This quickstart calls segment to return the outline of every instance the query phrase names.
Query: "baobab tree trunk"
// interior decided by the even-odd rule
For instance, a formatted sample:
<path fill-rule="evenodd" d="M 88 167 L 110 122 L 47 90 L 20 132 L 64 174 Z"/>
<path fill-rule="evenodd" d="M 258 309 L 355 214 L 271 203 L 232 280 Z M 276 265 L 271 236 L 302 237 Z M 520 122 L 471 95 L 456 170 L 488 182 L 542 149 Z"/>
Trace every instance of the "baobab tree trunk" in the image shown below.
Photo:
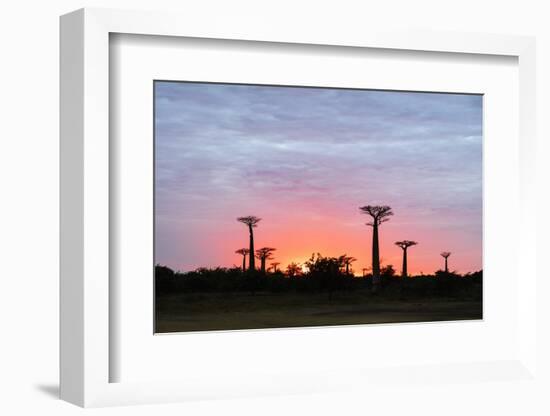
<path fill-rule="evenodd" d="M 349 274 L 349 263 L 346 263 L 346 274 Z"/>
<path fill-rule="evenodd" d="M 251 224 L 249 226 L 249 254 L 250 252 L 249 259 L 249 271 L 252 272 L 255 270 L 255 257 L 254 252 L 255 254 L 254 247 L 254 243 L 253 228 Z"/>
<path fill-rule="evenodd" d="M 446 256 L 445 259 L 445 273 L 448 273 L 448 260 Z"/>
<path fill-rule="evenodd" d="M 265 273 L 265 267 L 266 259 L 267 258 L 263 257 L 261 259 L 261 271 L 264 275 Z"/>
<path fill-rule="evenodd" d="M 407 277 L 407 248 L 404 248 L 403 251 L 403 260 L 402 273 L 402 277 L 405 278 Z"/>
<path fill-rule="evenodd" d="M 246 255 L 243 255 L 242 269 L 243 273 L 246 271 Z"/>
<path fill-rule="evenodd" d="M 380 285 L 380 270 L 379 253 L 378 230 L 378 225 L 375 219 L 373 226 L 373 232 L 372 255 L 372 269 L 373 275 L 372 280 L 373 278 L 373 291 L 377 291 Z"/>

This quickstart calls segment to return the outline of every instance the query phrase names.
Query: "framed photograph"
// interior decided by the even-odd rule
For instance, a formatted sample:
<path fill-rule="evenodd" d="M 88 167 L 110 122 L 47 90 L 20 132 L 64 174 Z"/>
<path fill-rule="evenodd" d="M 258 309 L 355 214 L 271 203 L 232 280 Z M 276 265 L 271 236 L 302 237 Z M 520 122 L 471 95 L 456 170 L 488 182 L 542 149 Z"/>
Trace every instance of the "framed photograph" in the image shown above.
<path fill-rule="evenodd" d="M 536 219 L 528 214 L 534 205 L 534 39 L 502 35 L 365 31 L 335 34 L 319 28 L 307 32 L 267 24 L 219 21 L 206 26 L 188 16 L 86 9 L 61 17 L 61 397 L 82 407 L 284 394 L 381 390 L 398 379 L 399 388 L 430 388 L 430 383 L 536 382 L 535 267 L 534 261 Z"/>
<path fill-rule="evenodd" d="M 155 156 L 155 333 L 387 323 L 482 319 L 482 94 L 408 92 L 337 88 L 211 83 L 155 80 L 154 84 Z"/>

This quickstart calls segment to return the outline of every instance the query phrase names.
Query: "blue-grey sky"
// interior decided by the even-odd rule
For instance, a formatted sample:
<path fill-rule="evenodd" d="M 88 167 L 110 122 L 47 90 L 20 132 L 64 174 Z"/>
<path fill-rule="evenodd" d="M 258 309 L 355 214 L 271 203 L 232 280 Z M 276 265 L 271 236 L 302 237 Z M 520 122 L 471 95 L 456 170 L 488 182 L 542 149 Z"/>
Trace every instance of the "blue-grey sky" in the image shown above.
<path fill-rule="evenodd" d="M 404 239 L 418 240 L 419 245 L 411 248 L 409 270 L 414 273 L 430 273 L 442 266 L 441 251 L 451 251 L 450 267 L 463 273 L 482 268 L 482 96 L 470 95 L 193 83 L 155 82 L 156 216 L 156 262 L 181 270 L 189 270 L 201 266 L 230 266 L 240 261 L 234 250 L 247 246 L 247 229 L 234 218 L 245 215 L 256 215 L 263 219 L 256 231 L 257 246 L 277 247 L 276 257 L 284 268 L 289 261 L 303 262 L 313 251 L 328 255 L 348 254 L 357 257 L 356 271 L 370 264 L 371 229 L 363 224 L 368 220 L 359 213 L 358 206 L 370 204 L 388 204 L 396 214 L 381 230 L 381 254 L 383 261 L 399 270 L 401 251 L 392 242 Z"/>

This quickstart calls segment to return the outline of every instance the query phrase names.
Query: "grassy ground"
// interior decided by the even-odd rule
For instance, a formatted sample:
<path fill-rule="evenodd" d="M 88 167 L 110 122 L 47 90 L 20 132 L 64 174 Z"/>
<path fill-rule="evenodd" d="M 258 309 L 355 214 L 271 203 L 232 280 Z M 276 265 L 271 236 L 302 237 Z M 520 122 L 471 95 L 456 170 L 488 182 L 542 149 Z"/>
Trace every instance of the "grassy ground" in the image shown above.
<path fill-rule="evenodd" d="M 260 293 L 253 295 L 245 293 L 223 294 L 183 294 L 158 296 L 156 302 L 156 332 L 173 332 L 291 327 L 383 323 L 413 322 L 482 319 L 482 304 L 480 300 L 465 300 L 433 299 L 411 300 L 386 299 L 381 296 L 373 296 L 365 290 L 347 293 L 335 293 L 330 300 L 326 294 Z"/>

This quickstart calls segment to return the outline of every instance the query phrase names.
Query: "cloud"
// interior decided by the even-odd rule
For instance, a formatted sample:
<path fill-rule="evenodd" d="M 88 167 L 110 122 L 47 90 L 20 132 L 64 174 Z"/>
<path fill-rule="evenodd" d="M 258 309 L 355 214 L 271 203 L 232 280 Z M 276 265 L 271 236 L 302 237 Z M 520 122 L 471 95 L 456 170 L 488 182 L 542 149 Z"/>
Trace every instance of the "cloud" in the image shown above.
<path fill-rule="evenodd" d="M 305 222 L 314 217 L 345 224 L 358 206 L 375 201 L 391 204 L 397 214 L 392 221 L 403 226 L 411 224 L 429 234 L 436 223 L 440 227 L 468 230 L 470 234 L 456 234 L 463 245 L 480 244 L 482 175 L 482 96 L 474 95 L 400 92 L 168 82 L 157 82 L 155 86 L 156 214 L 158 223 L 171 225 L 157 230 L 157 253 L 166 263 L 177 262 L 177 258 L 162 255 L 173 251 L 167 247 L 180 244 L 184 235 L 186 251 L 193 251 L 192 240 L 203 234 L 200 226 L 188 227 L 191 222 L 196 225 L 232 219 L 243 212 L 266 212 L 273 216 L 302 217 Z"/>

